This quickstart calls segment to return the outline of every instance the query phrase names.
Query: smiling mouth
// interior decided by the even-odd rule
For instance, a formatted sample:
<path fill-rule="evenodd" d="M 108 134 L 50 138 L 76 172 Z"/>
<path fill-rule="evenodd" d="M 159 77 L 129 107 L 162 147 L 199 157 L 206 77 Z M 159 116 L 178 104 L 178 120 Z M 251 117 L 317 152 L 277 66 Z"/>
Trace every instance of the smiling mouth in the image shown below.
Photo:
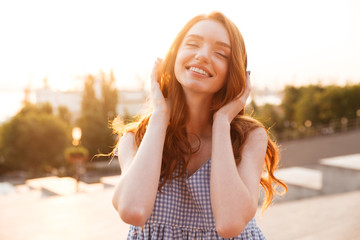
<path fill-rule="evenodd" d="M 207 72 L 202 69 L 195 67 L 189 67 L 188 70 L 192 71 L 197 73 L 208 77 L 212 77 L 212 76 L 211 74 Z"/>

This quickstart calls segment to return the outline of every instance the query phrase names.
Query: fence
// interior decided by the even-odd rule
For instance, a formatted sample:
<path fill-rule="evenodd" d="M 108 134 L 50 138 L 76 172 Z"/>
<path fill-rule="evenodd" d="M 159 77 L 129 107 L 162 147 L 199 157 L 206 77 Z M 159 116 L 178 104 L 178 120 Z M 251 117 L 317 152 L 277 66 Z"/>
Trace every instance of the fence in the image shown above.
<path fill-rule="evenodd" d="M 295 123 L 289 124 L 285 127 L 283 131 L 279 133 L 276 133 L 277 140 L 283 141 L 288 140 L 310 137 L 326 135 L 355 130 L 360 129 L 360 117 L 352 119 L 343 118 L 332 121 L 328 124 L 321 124 L 313 126 L 310 121 L 306 121 L 303 125 L 297 127 Z"/>

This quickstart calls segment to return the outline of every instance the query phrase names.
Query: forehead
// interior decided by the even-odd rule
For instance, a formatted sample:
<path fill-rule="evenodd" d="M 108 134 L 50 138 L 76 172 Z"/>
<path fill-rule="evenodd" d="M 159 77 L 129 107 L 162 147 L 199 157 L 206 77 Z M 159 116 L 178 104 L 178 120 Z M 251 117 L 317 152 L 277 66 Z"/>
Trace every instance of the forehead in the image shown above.
<path fill-rule="evenodd" d="M 193 25 L 190 29 L 186 35 L 186 37 L 190 35 L 198 35 L 206 39 L 211 39 L 217 42 L 223 42 L 229 45 L 230 45 L 230 40 L 229 35 L 226 29 L 221 23 L 211 20 L 202 20 Z"/>

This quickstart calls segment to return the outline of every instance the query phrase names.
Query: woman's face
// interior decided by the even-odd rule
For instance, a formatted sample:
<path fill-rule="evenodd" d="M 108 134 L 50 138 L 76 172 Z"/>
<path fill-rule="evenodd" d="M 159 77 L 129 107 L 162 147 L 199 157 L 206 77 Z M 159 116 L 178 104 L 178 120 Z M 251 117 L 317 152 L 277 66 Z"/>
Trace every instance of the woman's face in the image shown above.
<path fill-rule="evenodd" d="M 212 20 L 202 20 L 194 25 L 187 33 L 182 42 L 178 51 L 175 63 L 175 75 L 178 81 L 182 86 L 185 92 L 188 91 L 213 94 L 222 88 L 225 82 L 228 70 L 231 51 L 230 40 L 228 33 L 224 26 L 222 24 Z"/>

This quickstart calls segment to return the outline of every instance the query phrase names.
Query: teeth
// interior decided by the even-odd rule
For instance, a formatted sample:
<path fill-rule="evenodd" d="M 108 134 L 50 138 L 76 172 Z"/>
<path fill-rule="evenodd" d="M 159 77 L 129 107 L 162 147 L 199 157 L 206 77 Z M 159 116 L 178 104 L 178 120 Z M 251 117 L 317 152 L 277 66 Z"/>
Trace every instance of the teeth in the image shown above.
<path fill-rule="evenodd" d="M 210 75 L 208 73 L 201 69 L 194 67 L 190 67 L 189 70 L 196 72 L 209 77 Z"/>

